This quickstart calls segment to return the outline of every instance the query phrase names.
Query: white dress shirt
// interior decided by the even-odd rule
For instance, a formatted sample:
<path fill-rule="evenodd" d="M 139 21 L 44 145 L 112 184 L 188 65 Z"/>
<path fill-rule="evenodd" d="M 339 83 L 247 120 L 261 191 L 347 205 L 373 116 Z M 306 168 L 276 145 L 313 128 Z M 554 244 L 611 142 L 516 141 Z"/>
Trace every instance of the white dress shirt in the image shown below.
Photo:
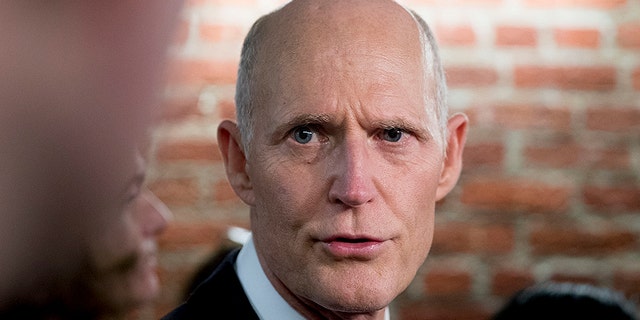
<path fill-rule="evenodd" d="M 279 294 L 268 279 L 261 266 L 253 242 L 252 237 L 249 237 L 239 253 L 235 265 L 235 269 L 241 284 L 254 310 L 261 320 L 280 320 L 284 319 L 291 320 L 304 320 L 305 318 L 289 305 Z M 385 308 L 385 320 L 390 320 L 389 308 Z"/>

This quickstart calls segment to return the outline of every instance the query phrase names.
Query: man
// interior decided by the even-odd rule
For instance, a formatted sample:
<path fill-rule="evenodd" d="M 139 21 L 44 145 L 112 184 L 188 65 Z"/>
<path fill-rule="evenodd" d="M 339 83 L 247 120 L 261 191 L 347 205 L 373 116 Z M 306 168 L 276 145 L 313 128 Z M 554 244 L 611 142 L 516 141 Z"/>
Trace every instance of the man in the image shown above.
<path fill-rule="evenodd" d="M 93 230 L 91 235 L 83 241 L 82 248 L 75 258 L 82 267 L 74 271 L 73 278 L 52 284 L 38 293 L 31 292 L 32 296 L 18 298 L 0 310 L 0 317 L 20 319 L 29 318 L 73 318 L 94 319 L 120 317 L 140 306 L 153 300 L 160 291 L 159 280 L 156 272 L 157 260 L 157 247 L 156 238 L 166 227 L 171 214 L 167 207 L 144 186 L 146 163 L 137 151 L 131 159 L 135 164 L 135 170 L 129 172 L 129 179 L 122 189 L 111 216 L 112 220 Z"/>
<path fill-rule="evenodd" d="M 194 293 L 187 302 L 168 315 L 167 319 L 204 319 L 224 315 L 224 319 L 383 319 L 389 316 L 388 305 L 408 286 L 426 257 L 432 241 L 435 204 L 453 188 L 459 176 L 467 122 L 465 115 L 447 116 L 445 81 L 433 37 L 425 23 L 415 14 L 389 0 L 298 0 L 258 20 L 251 29 L 243 47 L 236 97 L 238 122 L 224 121 L 219 126 L 218 139 L 230 183 L 240 198 L 250 206 L 252 237 L 238 254 L 231 255 Z"/>
<path fill-rule="evenodd" d="M 103 298 L 114 296 L 124 300 L 136 297 L 133 279 L 139 279 L 128 270 L 138 263 L 134 257 L 140 243 L 148 243 L 163 226 L 149 227 L 149 223 L 158 224 L 161 219 L 149 210 L 133 211 L 132 204 L 125 206 L 124 190 L 130 187 L 133 176 L 142 169 L 134 159 L 134 149 L 143 138 L 157 113 L 167 52 L 173 29 L 179 17 L 182 0 L 154 1 L 75 1 L 71 0 L 37 1 L 8 0 L 0 2 L 0 38 L 4 42 L 0 54 L 0 200 L 0 319 L 14 315 L 21 319 L 34 315 L 51 316 L 89 312 L 96 315 L 107 308 Z M 139 197 L 132 194 L 127 201 L 155 203 L 149 196 Z M 127 288 L 116 293 L 97 291 L 98 286 L 116 290 L 119 285 Z M 152 245 L 144 244 L 144 251 L 153 252 Z M 140 214 L 153 221 L 138 221 Z M 152 275 L 141 281 L 154 280 Z M 149 276 L 146 266 L 143 275 Z M 118 281 L 117 285 L 105 279 Z"/>
<path fill-rule="evenodd" d="M 109 316 L 121 316 L 142 305 L 150 302 L 161 292 L 157 272 L 157 238 L 166 227 L 172 215 L 168 208 L 149 190 L 144 186 L 146 163 L 138 151 L 135 158 L 137 170 L 132 173 L 120 203 L 120 212 L 114 214 L 115 222 L 102 230 L 98 230 L 87 242 L 86 268 L 80 285 L 86 285 L 88 293 L 86 303 L 76 304 L 79 310 L 88 312 L 90 316 L 100 317 Z"/>

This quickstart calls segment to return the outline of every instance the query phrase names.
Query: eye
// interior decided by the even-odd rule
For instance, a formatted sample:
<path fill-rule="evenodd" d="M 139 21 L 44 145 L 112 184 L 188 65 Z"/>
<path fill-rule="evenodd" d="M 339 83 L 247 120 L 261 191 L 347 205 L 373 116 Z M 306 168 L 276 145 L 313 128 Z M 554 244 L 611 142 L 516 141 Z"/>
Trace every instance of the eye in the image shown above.
<path fill-rule="evenodd" d="M 126 194 L 123 202 L 123 207 L 127 208 L 131 207 L 136 201 L 140 193 L 139 188 L 131 187 L 130 187 Z"/>
<path fill-rule="evenodd" d="M 382 133 L 381 134 L 381 138 L 386 141 L 393 142 L 397 142 L 402 138 L 403 132 L 401 129 L 395 128 L 391 128 L 387 129 L 384 129 Z"/>
<path fill-rule="evenodd" d="M 295 141 L 301 144 L 306 144 L 312 141 L 314 134 L 315 134 L 313 130 L 308 126 L 302 126 L 295 128 L 292 133 L 292 136 Z"/>

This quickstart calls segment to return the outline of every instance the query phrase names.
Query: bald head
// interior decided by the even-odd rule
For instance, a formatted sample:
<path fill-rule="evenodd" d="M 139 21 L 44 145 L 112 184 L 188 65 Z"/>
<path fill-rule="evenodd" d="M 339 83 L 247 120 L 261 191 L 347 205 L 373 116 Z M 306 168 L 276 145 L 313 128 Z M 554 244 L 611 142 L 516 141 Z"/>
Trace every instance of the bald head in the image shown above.
<path fill-rule="evenodd" d="M 249 206 L 254 246 L 261 266 L 271 284 L 290 306 L 307 319 L 382 319 L 389 303 L 408 287 L 427 255 L 432 241 L 435 204 L 453 188 L 460 173 L 462 148 L 466 134 L 466 118 L 462 115 L 447 117 L 444 80 L 433 38 L 426 24 L 415 14 L 392 1 L 378 0 L 294 0 L 283 8 L 258 20 L 251 29 L 243 47 L 236 97 L 238 125 L 225 119 L 218 128 L 218 140 L 229 180 L 236 193 Z"/>
<path fill-rule="evenodd" d="M 367 0 L 349 1 L 323 1 L 302 0 L 295 1 L 264 18 L 263 26 L 265 33 L 265 38 L 269 43 L 269 48 L 286 51 L 295 51 L 299 45 L 318 45 L 324 47 L 339 47 L 347 43 L 364 44 L 371 41 L 383 41 L 390 44 L 408 42 L 415 43 L 419 36 L 418 29 L 409 12 L 394 2 L 388 1 Z"/>
<path fill-rule="evenodd" d="M 446 138 L 447 107 L 446 102 L 446 85 L 434 38 L 425 22 L 416 14 L 392 1 L 384 0 L 332 0 L 328 1 L 294 0 L 282 8 L 261 18 L 255 23 L 247 36 L 243 47 L 236 91 L 236 102 L 239 126 L 245 151 L 252 136 L 255 123 L 254 109 L 270 101 L 281 92 L 283 86 L 297 85 L 303 88 L 314 89 L 318 77 L 299 77 L 300 70 L 311 72 L 322 72 L 330 67 L 341 71 L 345 67 L 330 64 L 351 62 L 363 55 L 377 55 L 387 60 L 389 64 L 408 65 L 423 70 L 424 84 L 424 105 L 433 116 L 432 135 L 441 141 L 444 150 Z M 360 70 L 366 77 L 366 70 Z"/>

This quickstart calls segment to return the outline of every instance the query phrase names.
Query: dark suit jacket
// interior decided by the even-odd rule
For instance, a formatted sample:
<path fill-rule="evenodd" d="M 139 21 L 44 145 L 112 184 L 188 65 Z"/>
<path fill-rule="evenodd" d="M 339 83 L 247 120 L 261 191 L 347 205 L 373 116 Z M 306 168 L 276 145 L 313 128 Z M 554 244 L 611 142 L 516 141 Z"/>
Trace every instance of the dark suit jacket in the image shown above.
<path fill-rule="evenodd" d="M 228 254 L 207 280 L 201 283 L 188 299 L 188 300 L 178 307 L 162 318 L 163 320 L 184 319 L 222 319 L 257 320 L 259 319 L 252 307 L 242 287 L 234 268 L 234 264 L 240 249 L 237 249 Z"/>

